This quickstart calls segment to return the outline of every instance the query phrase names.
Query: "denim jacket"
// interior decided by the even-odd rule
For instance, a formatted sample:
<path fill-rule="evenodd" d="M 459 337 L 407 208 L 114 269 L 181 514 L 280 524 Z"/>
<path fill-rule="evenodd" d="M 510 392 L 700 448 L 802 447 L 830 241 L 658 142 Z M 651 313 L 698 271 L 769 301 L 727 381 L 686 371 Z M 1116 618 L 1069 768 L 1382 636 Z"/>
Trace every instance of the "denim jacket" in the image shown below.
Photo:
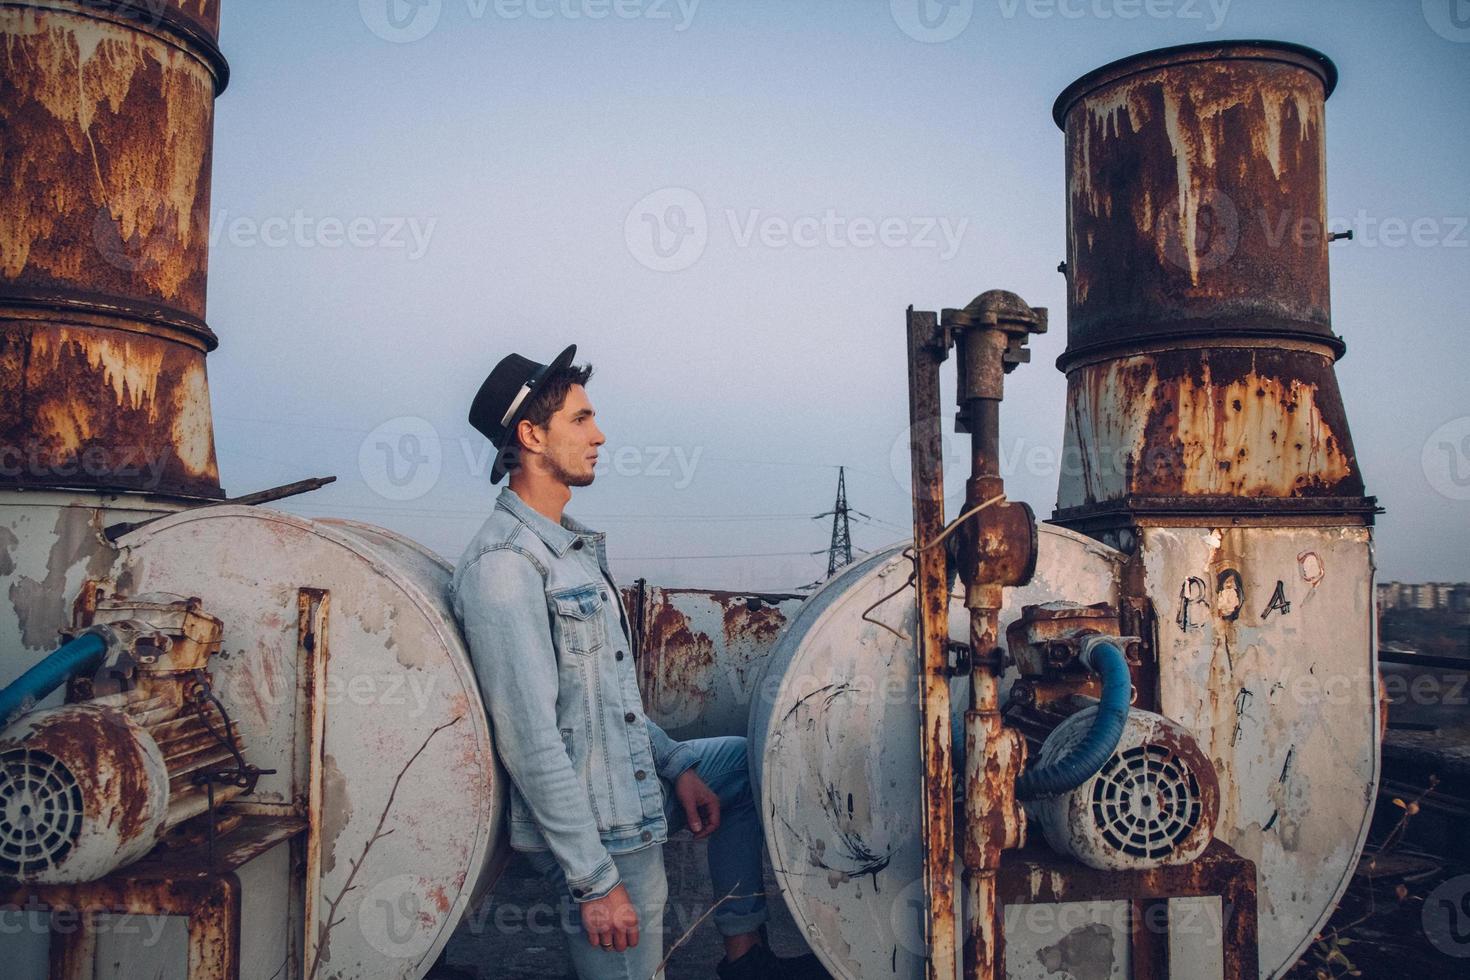
<path fill-rule="evenodd" d="M 453 608 L 462 625 L 501 758 L 513 784 L 510 795 L 510 844 L 517 850 L 549 850 L 561 866 L 574 899 L 585 901 L 603 896 L 620 882 L 612 855 L 664 842 L 668 834 L 660 778 L 672 781 L 695 761 L 692 747 L 672 740 L 643 712 L 625 611 L 607 567 L 604 536 L 563 515 L 560 526 L 533 509 L 508 487 L 502 490 L 490 516 L 462 555 L 449 589 Z"/>

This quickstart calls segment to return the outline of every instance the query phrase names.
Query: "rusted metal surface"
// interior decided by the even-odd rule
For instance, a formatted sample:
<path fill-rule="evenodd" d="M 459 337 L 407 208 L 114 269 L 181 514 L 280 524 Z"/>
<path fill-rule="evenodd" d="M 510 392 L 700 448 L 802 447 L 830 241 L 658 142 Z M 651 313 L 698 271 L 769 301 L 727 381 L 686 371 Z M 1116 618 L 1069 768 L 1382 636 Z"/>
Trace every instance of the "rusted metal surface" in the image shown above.
<path fill-rule="evenodd" d="M 1014 293 L 996 290 L 981 294 L 962 311 L 947 311 L 943 323 L 953 332 L 959 353 L 956 398 L 960 408 L 959 427 L 971 436 L 971 472 L 966 484 L 965 515 L 958 537 L 957 564 L 969 614 L 970 686 L 969 709 L 965 714 L 965 821 L 961 839 L 965 892 L 962 973 L 965 980 L 990 980 L 1005 971 L 994 882 L 1003 851 L 1023 844 L 1027 818 L 1015 793 L 1015 782 L 1025 765 L 1026 745 L 1020 732 L 1006 726 L 1000 711 L 1001 683 L 1006 664 L 999 623 L 1005 587 L 1027 585 L 1034 574 L 1039 552 L 1035 518 L 1028 504 L 1004 501 L 1004 482 L 1000 466 L 999 411 L 1006 373 L 1030 358 L 1025 346 L 1031 335 L 1047 330 L 1047 310 L 1031 308 Z"/>
<path fill-rule="evenodd" d="M 1186 506 L 1198 513 L 1349 515 L 1370 522 L 1374 507 L 1364 488 L 1333 367 L 1344 346 L 1331 331 L 1325 207 L 1323 109 L 1337 73 L 1325 56 L 1299 46 L 1261 42 L 1230 42 L 1165 49 L 1116 62 L 1079 79 L 1058 98 L 1054 115 L 1067 134 L 1069 346 L 1057 365 L 1068 373 L 1068 407 L 1056 520 L 1094 533 L 1115 534 L 1130 518 L 1171 514 Z"/>
<path fill-rule="evenodd" d="M 111 488 L 210 498 L 220 496 L 204 360 L 217 341 L 204 322 L 214 97 L 225 82 L 226 67 L 215 42 L 219 13 L 215 0 L 125 0 L 104 4 L 71 0 L 37 0 L 0 5 L 0 32 L 7 56 L 0 60 L 0 119 L 8 146 L 0 209 L 0 366 L 0 483 L 11 486 Z"/>
<path fill-rule="evenodd" d="M 1312 339 L 1341 351 L 1329 321 L 1323 112 L 1337 72 L 1322 54 L 1298 46 L 1266 42 L 1227 42 L 1166 49 L 1126 58 L 1082 77 L 1059 96 L 1053 115 L 1066 134 L 1068 218 L 1069 345 L 1062 366 L 1084 355 L 1169 338 L 1232 335 Z"/>
<path fill-rule="evenodd" d="M 924 842 L 923 865 L 924 936 L 927 953 L 925 967 L 927 980 L 951 980 L 956 974 L 955 916 L 954 781 L 949 662 L 949 596 L 946 554 L 935 542 L 945 527 L 939 364 L 947 354 L 939 337 L 937 321 L 933 313 L 917 312 L 910 307 L 907 326 L 912 484 L 915 539 L 914 578 L 916 669 L 919 677 L 920 755 L 922 802 L 920 828 Z"/>
<path fill-rule="evenodd" d="M 0 909 L 49 910 L 52 919 L 51 978 L 92 977 L 99 936 L 107 938 L 111 956 L 118 953 L 112 932 L 127 933 L 126 929 L 105 930 L 100 922 L 118 916 L 178 916 L 187 919 L 187 946 L 179 960 L 186 964 L 188 980 L 238 980 L 241 970 L 242 868 L 304 832 L 305 822 L 292 818 L 247 817 L 215 843 L 212 867 L 204 847 L 159 848 L 140 862 L 97 881 L 75 884 L 28 885 L 0 894 Z M 175 969 L 177 960 L 158 965 L 158 969 Z M 130 952 L 158 953 L 143 942 L 144 949 Z M 263 963 L 251 964 L 258 972 Z"/>
<path fill-rule="evenodd" d="M 1196 508 L 1275 512 L 1277 498 L 1318 498 L 1335 511 L 1362 510 L 1363 485 L 1329 351 L 1319 346 L 1199 346 L 1140 354 L 1078 366 L 1069 372 L 1066 445 L 1058 495 L 1058 519 L 1069 522 L 1109 505 L 1137 513 L 1163 509 L 1142 498 L 1191 498 Z"/>
<path fill-rule="evenodd" d="M 796 593 L 757 593 L 642 586 L 621 589 L 635 639 L 640 685 L 646 712 L 676 739 L 745 734 L 752 697 L 768 656 L 790 615 L 806 598 Z"/>
<path fill-rule="evenodd" d="M 1252 863 L 1218 841 L 1212 843 L 1201 858 L 1187 864 L 1123 871 L 1103 871 L 1080 866 L 1043 848 L 1029 847 L 1007 853 L 1001 867 L 998 882 L 999 901 L 1007 911 L 1020 912 L 1022 907 L 1063 903 L 1099 903 L 1118 899 L 1123 915 L 1128 918 L 1127 902 L 1143 899 L 1171 899 L 1219 896 L 1222 916 L 1221 948 L 1225 980 L 1254 980 L 1261 975 L 1255 956 L 1257 926 L 1256 869 Z M 1044 962 L 1027 962 L 1012 949 L 1007 958 L 1008 974 L 1020 978 L 1054 976 L 1056 971 L 1046 971 Z M 1140 923 L 1134 918 L 1131 929 L 1158 929 L 1159 923 Z M 1197 944 L 1199 939 L 1191 935 L 1185 939 Z"/>
<path fill-rule="evenodd" d="M 0 873 L 24 882 L 71 882 L 91 880 L 143 855 L 154 846 L 165 827 L 168 797 L 168 771 L 156 745 L 122 707 L 92 704 L 67 706 L 28 714 L 9 728 L 0 746 L 0 796 L 6 804 L 0 830 L 4 860 Z"/>
<path fill-rule="evenodd" d="M 229 805 L 234 812 L 296 818 L 305 803 L 319 842 L 317 881 L 310 887 L 315 925 L 303 952 L 303 975 L 346 979 L 419 976 L 438 953 L 484 880 L 492 878 L 504 853 L 505 776 L 498 765 L 476 679 L 447 595 L 448 566 L 393 534 L 344 522 L 315 522 L 259 507 L 220 505 L 189 510 L 153 521 L 118 539 L 121 554 L 110 573 L 119 591 L 195 594 L 226 626 L 220 653 L 210 662 L 216 692 L 227 705 L 255 766 L 277 770 Z M 313 601 L 330 592 L 329 614 Z M 290 912 L 282 905 L 270 912 L 283 922 Z M 293 872 L 283 862 L 277 885 Z"/>
<path fill-rule="evenodd" d="M 914 645 L 918 627 L 914 594 L 905 586 L 913 566 L 899 546 L 861 561 L 818 591 L 796 612 L 771 655 L 750 720 L 750 759 L 775 875 L 793 916 L 833 977 L 918 980 L 926 975 L 923 898 L 925 773 L 920 761 L 922 680 Z M 1081 603 L 1116 602 L 1123 555 L 1083 535 L 1043 523 L 1038 529 L 1039 552 L 1036 571 L 1029 585 L 1004 589 L 998 627 L 1003 630 L 1020 617 L 1022 607 L 1065 597 Z M 957 582 L 951 597 L 946 639 L 963 641 L 969 638 L 969 617 Z M 962 738 L 968 679 L 963 671 L 950 680 L 951 730 Z"/>
<path fill-rule="evenodd" d="M 1220 777 L 1220 838 L 1257 865 L 1260 875 L 1260 961 L 1263 974 L 1272 974 L 1293 962 L 1330 914 L 1349 881 L 1369 825 L 1378 776 L 1378 680 L 1374 662 L 1372 562 L 1368 527 L 1145 527 L 1139 544 L 1149 589 L 1159 606 L 1160 711 L 1190 729 Z"/>

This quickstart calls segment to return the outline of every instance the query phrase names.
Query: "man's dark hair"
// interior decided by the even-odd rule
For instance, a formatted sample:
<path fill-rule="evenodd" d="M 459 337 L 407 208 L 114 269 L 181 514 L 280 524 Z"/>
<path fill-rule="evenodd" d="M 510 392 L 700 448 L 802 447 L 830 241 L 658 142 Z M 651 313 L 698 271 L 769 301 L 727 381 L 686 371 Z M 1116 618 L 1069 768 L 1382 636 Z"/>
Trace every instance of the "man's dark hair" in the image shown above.
<path fill-rule="evenodd" d="M 538 384 L 530 396 L 522 418 L 542 428 L 547 427 L 552 416 L 563 407 L 568 391 L 572 385 L 585 385 L 593 373 L 592 364 L 573 365 L 549 375 Z"/>

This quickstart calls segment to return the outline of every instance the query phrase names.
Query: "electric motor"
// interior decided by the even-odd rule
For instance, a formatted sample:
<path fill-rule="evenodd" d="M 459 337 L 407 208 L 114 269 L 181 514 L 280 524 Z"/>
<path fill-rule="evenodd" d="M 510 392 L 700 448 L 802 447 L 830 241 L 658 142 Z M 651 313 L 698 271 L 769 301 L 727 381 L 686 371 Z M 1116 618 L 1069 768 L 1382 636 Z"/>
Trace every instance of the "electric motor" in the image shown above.
<path fill-rule="evenodd" d="M 1114 753 L 1096 774 L 1071 791 L 1028 803 L 1029 814 L 1053 849 L 1093 868 L 1119 870 L 1191 862 L 1203 852 L 1213 838 L 1219 810 L 1219 788 L 1215 769 L 1189 732 L 1177 723 L 1155 713 L 1132 708 Z M 1061 758 L 1085 736 L 1098 709 L 1094 704 L 1068 717 L 1045 740 L 1035 765 L 1042 766 Z"/>

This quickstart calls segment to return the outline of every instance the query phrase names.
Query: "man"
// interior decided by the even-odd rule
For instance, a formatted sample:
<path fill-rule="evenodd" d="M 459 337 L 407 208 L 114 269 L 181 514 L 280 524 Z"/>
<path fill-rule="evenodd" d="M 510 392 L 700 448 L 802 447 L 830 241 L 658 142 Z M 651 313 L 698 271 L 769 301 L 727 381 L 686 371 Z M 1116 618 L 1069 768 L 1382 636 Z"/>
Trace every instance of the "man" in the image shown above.
<path fill-rule="evenodd" d="M 718 906 L 713 915 L 727 952 L 717 971 L 722 980 L 750 977 L 826 977 L 812 956 L 779 960 L 763 945 L 762 833 L 746 770 L 745 738 L 733 737 L 674 742 L 643 711 L 633 660 L 627 616 L 607 567 L 603 536 L 562 513 L 573 488 L 592 484 L 598 449 L 605 441 L 584 388 L 592 368 L 572 366 L 575 344 L 546 366 L 513 353 L 496 365 L 474 398 L 468 420 L 499 449 L 490 482 L 511 476 L 492 513 L 463 554 L 450 587 L 454 609 L 463 626 L 504 766 L 511 777 L 510 839 L 553 889 L 572 898 L 572 922 L 586 937 L 569 936 L 569 953 L 579 977 L 652 980 L 663 956 L 662 928 L 667 889 L 661 847 L 670 833 L 688 826 L 696 839 L 709 838 L 709 870 Z"/>

